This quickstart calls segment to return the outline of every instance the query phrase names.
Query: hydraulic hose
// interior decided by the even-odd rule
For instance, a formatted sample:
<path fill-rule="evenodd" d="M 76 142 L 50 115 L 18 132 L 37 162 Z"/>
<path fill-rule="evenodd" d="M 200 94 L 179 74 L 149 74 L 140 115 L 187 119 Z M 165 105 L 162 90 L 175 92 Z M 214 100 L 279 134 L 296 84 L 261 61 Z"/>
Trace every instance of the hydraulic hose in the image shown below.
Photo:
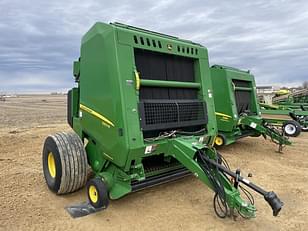
<path fill-rule="evenodd" d="M 271 191 L 265 191 L 265 190 L 246 179 L 239 175 L 235 173 L 218 163 L 214 160 L 210 159 L 207 155 L 202 155 L 202 159 L 204 160 L 210 165 L 220 170 L 221 172 L 226 174 L 238 180 L 238 182 L 242 183 L 248 187 L 262 195 L 271 207 L 273 212 L 273 216 L 277 216 L 281 210 L 283 205 L 283 203 L 278 197 L 275 192 Z"/>

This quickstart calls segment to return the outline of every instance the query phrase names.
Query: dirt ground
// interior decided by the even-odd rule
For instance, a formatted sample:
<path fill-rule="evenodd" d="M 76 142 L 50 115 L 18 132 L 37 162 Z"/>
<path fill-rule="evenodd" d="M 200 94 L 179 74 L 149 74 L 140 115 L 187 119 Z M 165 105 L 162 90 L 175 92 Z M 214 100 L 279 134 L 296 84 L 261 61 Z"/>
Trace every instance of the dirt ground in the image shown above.
<path fill-rule="evenodd" d="M 253 174 L 252 181 L 268 190 L 274 190 L 285 204 L 279 216 L 273 218 L 271 209 L 261 196 L 255 194 L 257 213 L 257 218 L 248 220 L 239 218 L 235 221 L 229 218 L 223 219 L 216 217 L 212 205 L 213 193 L 195 177 L 189 177 L 173 183 L 159 186 L 131 194 L 121 199 L 111 202 L 108 209 L 82 218 L 73 219 L 65 210 L 65 206 L 86 200 L 86 194 L 84 189 L 70 195 L 62 196 L 57 196 L 49 191 L 44 181 L 41 164 L 41 152 L 43 143 L 46 136 L 51 133 L 70 129 L 66 123 L 66 100 L 64 96 L 41 96 L 20 96 L 16 98 L 7 98 L 5 102 L 0 101 L 0 230 L 272 230 L 308 230 L 308 133 L 302 133 L 299 137 L 291 139 L 294 144 L 290 147 L 286 147 L 283 154 L 277 154 L 275 145 L 260 138 L 244 138 L 237 143 L 219 150 L 229 162 L 232 169 L 241 168 L 244 175 Z"/>

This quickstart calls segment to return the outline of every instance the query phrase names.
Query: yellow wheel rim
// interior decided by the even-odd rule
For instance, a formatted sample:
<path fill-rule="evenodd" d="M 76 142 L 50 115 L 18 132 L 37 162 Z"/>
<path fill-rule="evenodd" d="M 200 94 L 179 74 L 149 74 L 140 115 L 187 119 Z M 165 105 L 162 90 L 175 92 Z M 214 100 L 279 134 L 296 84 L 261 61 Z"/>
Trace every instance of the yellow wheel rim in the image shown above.
<path fill-rule="evenodd" d="M 215 143 L 217 146 L 221 146 L 223 143 L 223 139 L 219 136 L 218 135 L 215 139 Z"/>
<path fill-rule="evenodd" d="M 98 193 L 96 187 L 93 185 L 90 186 L 88 191 L 90 200 L 94 203 L 96 203 L 98 200 Z"/>
<path fill-rule="evenodd" d="M 55 178 L 56 174 L 56 169 L 55 160 L 54 156 L 52 152 L 49 152 L 48 157 L 48 167 L 49 173 L 51 177 Z"/>

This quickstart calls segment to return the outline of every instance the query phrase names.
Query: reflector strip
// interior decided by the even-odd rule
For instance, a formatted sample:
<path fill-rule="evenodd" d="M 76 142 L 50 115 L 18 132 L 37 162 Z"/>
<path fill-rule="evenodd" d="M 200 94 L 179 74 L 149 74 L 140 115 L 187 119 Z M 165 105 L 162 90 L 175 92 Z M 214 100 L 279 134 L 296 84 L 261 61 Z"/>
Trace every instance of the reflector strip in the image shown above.
<path fill-rule="evenodd" d="M 229 118 L 233 118 L 231 116 L 223 113 L 215 112 L 216 115 Z"/>
<path fill-rule="evenodd" d="M 98 118 L 103 122 L 113 127 L 114 127 L 114 124 L 109 120 L 105 117 L 97 112 L 89 108 L 84 105 L 80 104 L 80 109 L 89 113 Z"/>

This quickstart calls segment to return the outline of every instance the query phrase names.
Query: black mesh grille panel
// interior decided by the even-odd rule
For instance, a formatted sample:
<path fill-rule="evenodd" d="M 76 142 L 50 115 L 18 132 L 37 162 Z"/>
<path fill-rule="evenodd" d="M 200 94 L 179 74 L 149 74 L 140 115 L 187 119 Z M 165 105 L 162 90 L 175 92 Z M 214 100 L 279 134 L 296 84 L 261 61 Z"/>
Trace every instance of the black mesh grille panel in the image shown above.
<path fill-rule="evenodd" d="M 194 59 L 186 57 L 160 53 L 141 49 L 134 49 L 135 63 L 138 71 L 142 79 L 159 80 L 172 81 L 191 82 L 195 82 L 194 71 Z M 139 96 L 140 100 L 147 99 L 197 99 L 197 89 L 181 88 L 170 88 L 166 87 L 162 88 L 154 87 L 141 87 Z"/>
<path fill-rule="evenodd" d="M 165 129 L 172 128 L 181 128 L 189 126 L 204 125 L 207 123 L 207 116 L 205 104 L 204 102 L 196 100 L 187 101 L 177 101 L 169 100 L 165 101 L 159 100 L 145 100 L 139 103 L 139 107 L 141 118 L 141 126 L 144 131 L 151 130 Z"/>
<path fill-rule="evenodd" d="M 145 117 L 145 124 L 147 125 L 160 124 L 169 123 L 173 123 L 178 121 L 178 114 L 177 116 L 178 109 L 177 105 L 174 103 L 143 103 L 144 107 Z"/>

